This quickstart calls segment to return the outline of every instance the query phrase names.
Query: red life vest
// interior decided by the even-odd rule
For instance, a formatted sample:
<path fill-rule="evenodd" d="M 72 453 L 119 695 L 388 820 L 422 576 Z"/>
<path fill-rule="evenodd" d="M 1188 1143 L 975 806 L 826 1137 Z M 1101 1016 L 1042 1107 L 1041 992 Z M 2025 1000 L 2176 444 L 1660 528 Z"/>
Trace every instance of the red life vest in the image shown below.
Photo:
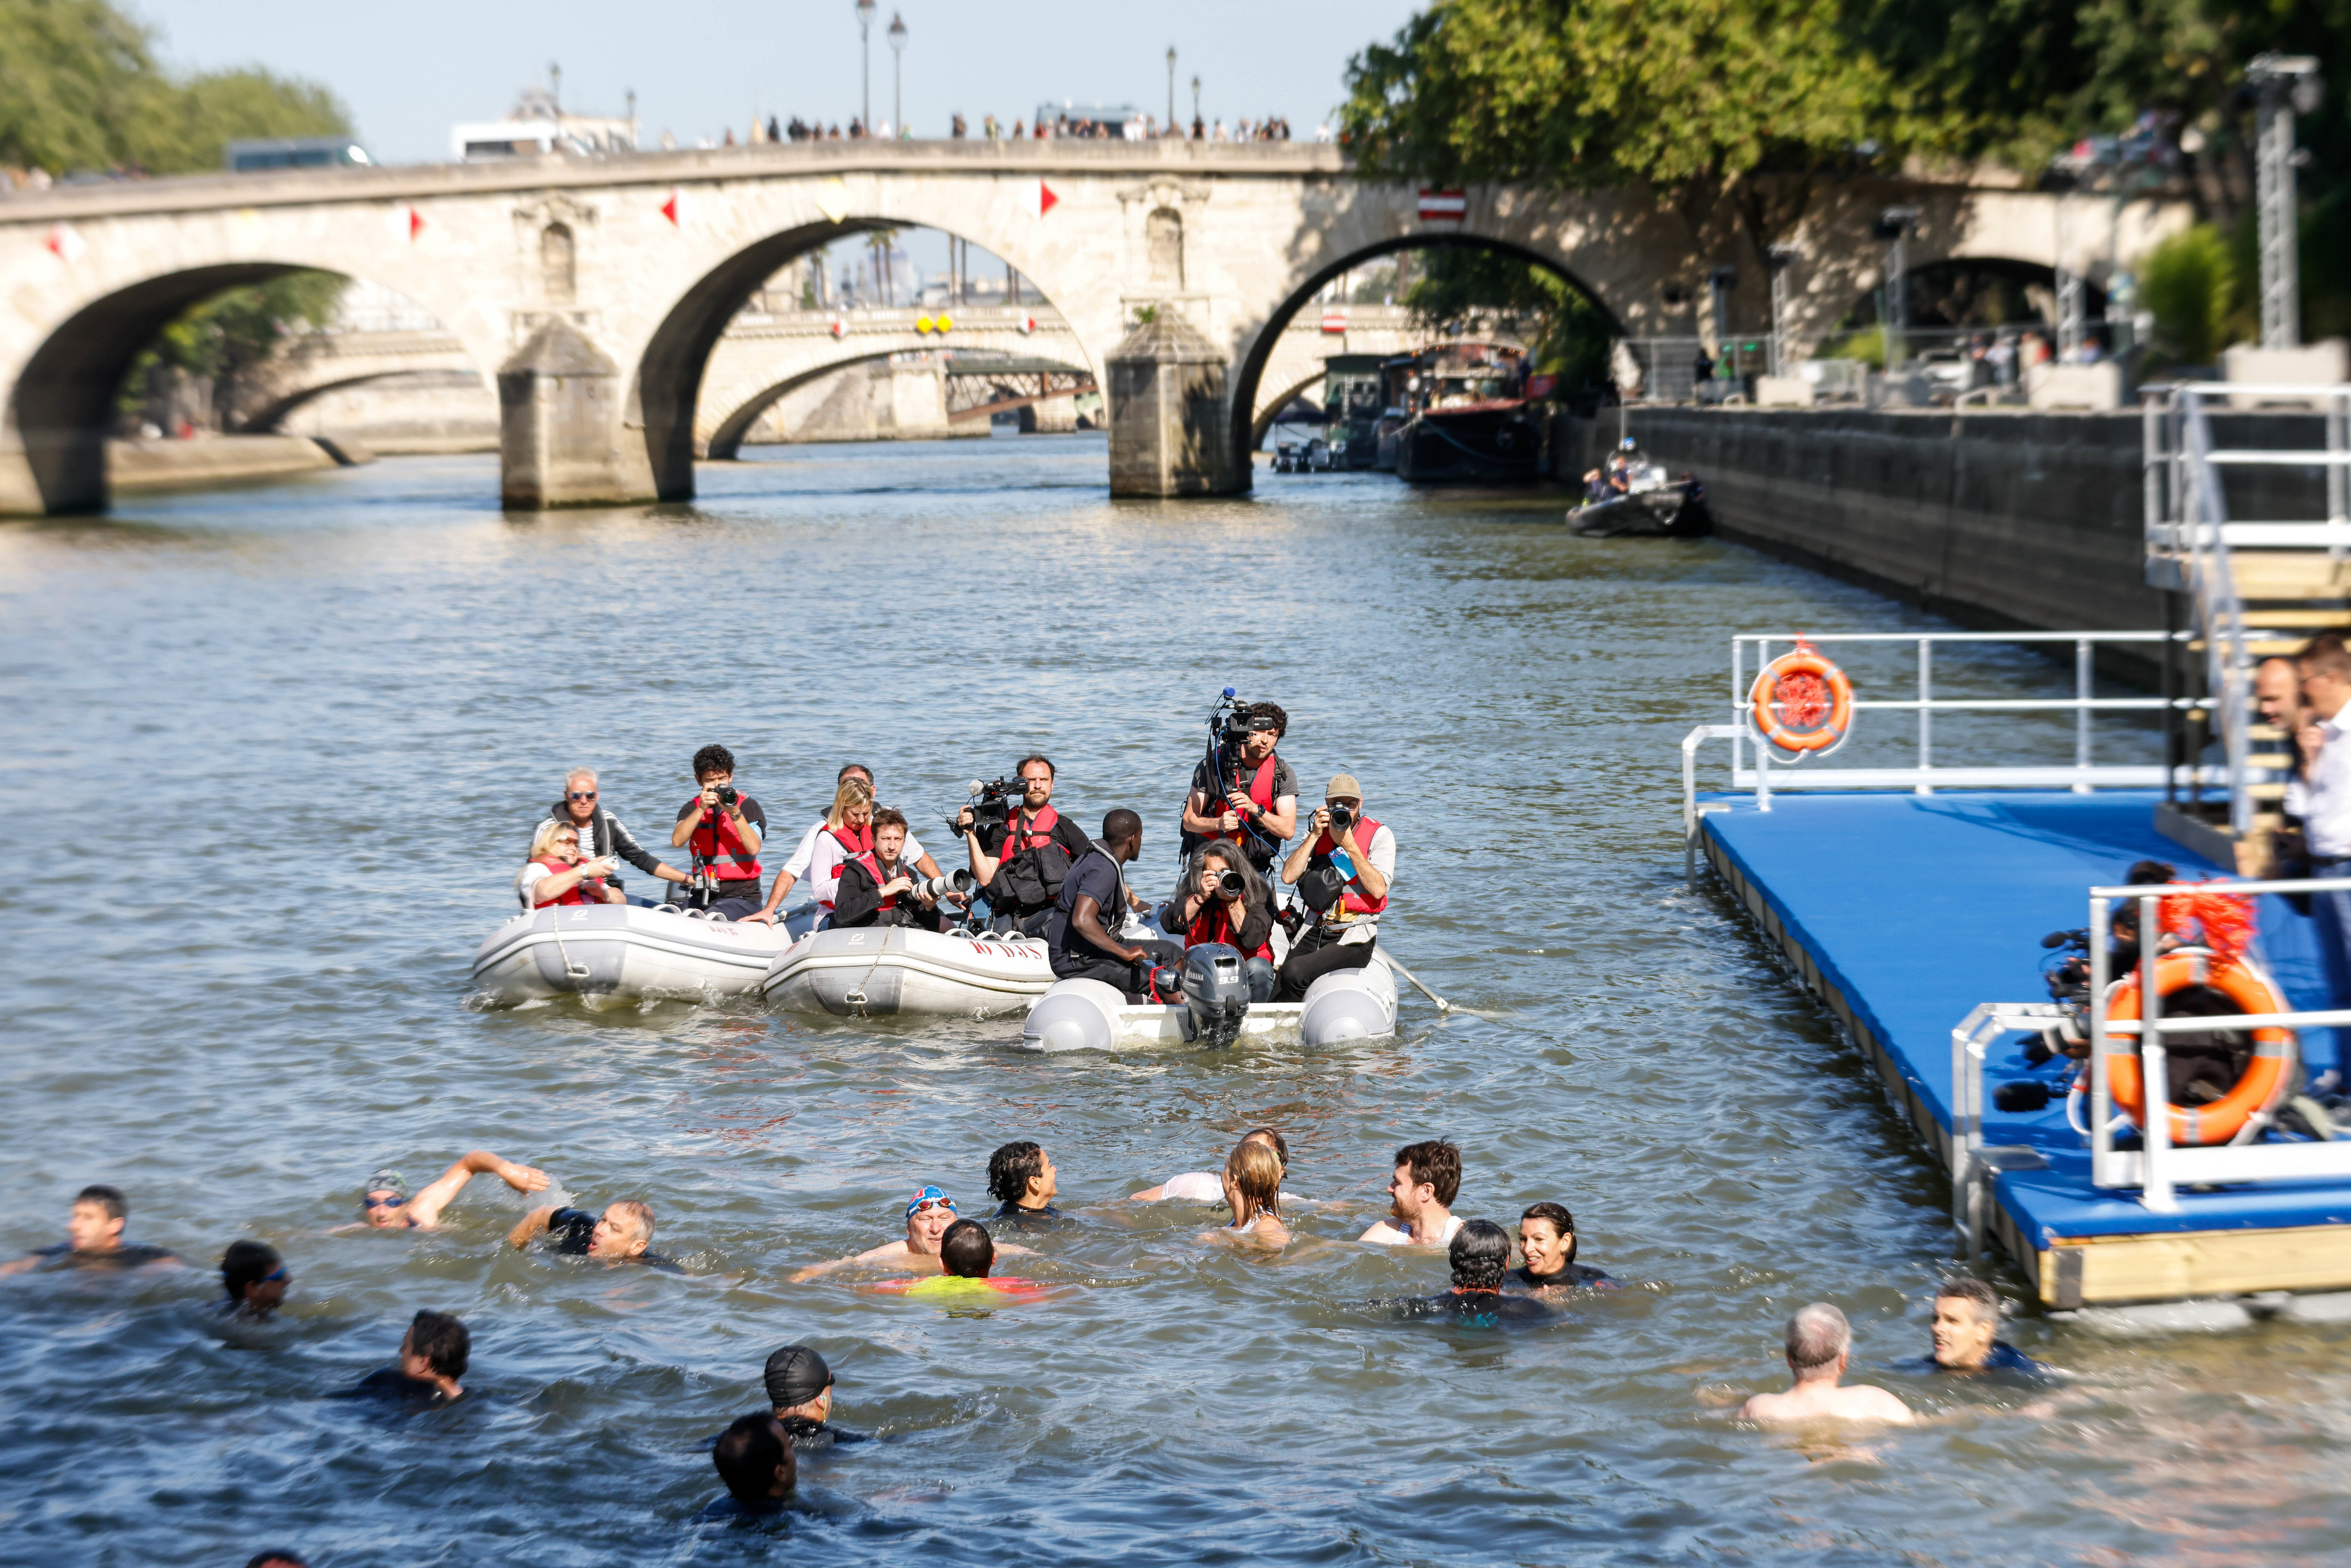
<path fill-rule="evenodd" d="M 852 860 L 861 861 L 870 870 L 877 869 L 872 855 L 872 831 L 870 822 L 862 827 L 826 827 L 825 831 L 841 848 L 844 863 Z M 820 907 L 828 911 L 833 909 L 837 899 L 838 867 L 835 877 L 836 898 L 818 900 Z M 876 876 L 877 887 L 882 879 Z"/>
<path fill-rule="evenodd" d="M 872 878 L 877 890 L 885 885 L 893 878 L 885 875 L 877 857 L 870 849 L 848 854 L 843 864 L 853 862 L 863 868 Z M 878 908 L 886 912 L 896 907 L 900 894 L 893 894 L 879 900 Z M 904 868 L 902 861 L 899 874 L 904 874 Z"/>
<path fill-rule="evenodd" d="M 1212 943 L 1220 943 L 1238 946 L 1238 933 L 1232 927 L 1223 901 L 1211 898 L 1205 904 L 1187 932 L 1186 947 Z M 1272 953 L 1270 938 L 1248 956 L 1272 961 Z"/>
<path fill-rule="evenodd" d="M 1274 789 L 1278 766 L 1276 755 L 1270 755 L 1260 764 L 1244 791 L 1261 811 L 1270 811 L 1275 800 Z M 1249 830 L 1245 826 L 1233 831 L 1213 831 L 1205 836 L 1207 840 L 1240 842 L 1244 841 Z M 1218 792 L 1210 804 L 1218 810 L 1203 815 L 1222 815 L 1230 789 L 1220 776 L 1217 781 Z"/>
<path fill-rule="evenodd" d="M 534 909 L 558 905 L 578 905 L 589 904 L 590 900 L 584 895 L 583 889 L 591 884 L 584 878 L 559 897 L 546 898 L 538 896 L 537 889 L 544 883 L 533 883 Z M 551 856 L 534 859 L 532 862 L 547 869 L 551 875 L 571 871 L 577 867 Z M 603 879 L 593 879 L 593 884 L 601 888 Z"/>
<path fill-rule="evenodd" d="M 1025 850 L 1040 850 L 1054 841 L 1052 831 L 1060 821 L 1058 813 L 1049 802 L 1023 825 L 1021 814 L 1017 809 L 1008 816 L 1008 834 L 998 858 L 1000 862 L 1015 859 Z"/>
<path fill-rule="evenodd" d="M 1355 915 L 1376 915 L 1384 909 L 1387 900 L 1384 893 L 1376 903 L 1366 899 L 1358 892 L 1355 881 L 1351 878 L 1343 894 L 1343 906 L 1348 913 Z M 1368 858 L 1371 844 L 1382 824 L 1367 816 L 1359 815 L 1353 827 L 1353 837 L 1364 856 Z M 1310 854 L 1310 860 L 1327 860 L 1341 849 L 1327 831 L 1316 839 Z"/>
<path fill-rule="evenodd" d="M 688 845 L 691 853 L 707 865 L 711 874 L 719 881 L 757 879 L 763 873 L 756 853 L 750 852 L 722 809 L 708 810 L 689 835 Z"/>
<path fill-rule="evenodd" d="M 998 851 L 998 872 L 989 885 L 990 900 L 998 907 L 1012 906 L 1023 910 L 1040 909 L 1055 903 L 1071 868 L 1071 858 L 1053 832 L 1062 819 L 1049 802 L 1024 822 L 1018 808 L 1008 816 L 1007 833 Z"/>

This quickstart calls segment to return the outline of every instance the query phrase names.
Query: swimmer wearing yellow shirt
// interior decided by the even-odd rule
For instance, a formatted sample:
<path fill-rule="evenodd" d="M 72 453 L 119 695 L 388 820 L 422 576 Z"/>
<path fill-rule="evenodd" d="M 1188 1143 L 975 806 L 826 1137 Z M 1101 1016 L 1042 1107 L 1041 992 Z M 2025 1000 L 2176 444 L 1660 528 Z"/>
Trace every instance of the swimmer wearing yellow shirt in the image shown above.
<path fill-rule="evenodd" d="M 912 1296 L 965 1298 L 991 1295 L 1020 1300 L 1033 1299 L 1044 1293 L 1045 1287 L 1029 1280 L 990 1278 L 996 1249 L 988 1230 L 975 1219 L 958 1219 L 941 1236 L 939 1256 L 943 1272 L 937 1276 L 910 1281 L 879 1282 L 872 1289 Z"/>

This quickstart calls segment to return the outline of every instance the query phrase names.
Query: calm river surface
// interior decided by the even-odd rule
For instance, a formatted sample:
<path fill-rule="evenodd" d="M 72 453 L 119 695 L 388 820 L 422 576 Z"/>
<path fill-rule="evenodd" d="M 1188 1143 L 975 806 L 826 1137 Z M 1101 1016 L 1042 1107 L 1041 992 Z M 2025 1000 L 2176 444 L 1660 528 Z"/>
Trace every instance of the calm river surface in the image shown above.
<path fill-rule="evenodd" d="M 2120 1341 L 2025 1312 L 2010 1337 L 2081 1375 L 2059 1400 L 1913 1376 L 1945 1251 L 1945 1186 L 1849 1052 L 1719 894 L 1680 885 L 1677 739 L 1719 710 L 1730 631 L 1922 626 L 1914 612 L 1729 546 L 1576 540 L 1548 499 L 1416 495 L 1384 477 L 1272 477 L 1235 502 L 1111 504 L 1100 437 L 789 450 L 705 473 L 695 506 L 503 517 L 489 458 L 397 461 L 275 487 L 131 502 L 109 520 L 0 525 L 0 832 L 16 860 L 0 886 L 3 1247 L 46 1246 L 85 1182 L 128 1190 L 133 1239 L 178 1249 L 200 1268 L 137 1281 L 36 1274 L 0 1284 L 0 1561 L 225 1564 L 281 1543 L 321 1564 L 1063 1562 L 1995 1563 L 2341 1560 L 2351 1438 L 2350 1332 L 2273 1324 L 2231 1336 Z M 1437 989 L 1490 1016 L 1446 1019 L 1408 992 L 1395 1039 L 1342 1051 L 1030 1057 L 1010 1026 L 812 1026 L 750 1005 L 487 1011 L 468 1005 L 468 964 L 568 764 L 600 766 L 605 800 L 648 841 L 664 841 L 696 746 L 725 741 L 786 847 L 852 758 L 946 860 L 938 811 L 1033 747 L 1060 764 L 1061 802 L 1086 822 L 1131 803 L 1148 823 L 1142 884 L 1161 893 L 1203 714 L 1225 684 L 1284 704 L 1305 794 L 1348 769 L 1402 842 L 1393 946 Z M 1482 1333 L 1404 1322 L 1380 1302 L 1444 1286 L 1442 1257 L 1360 1247 L 1398 1144 L 1434 1134 L 1464 1149 L 1460 1215 L 1501 1219 L 1557 1198 L 1623 1289 L 1534 1330 Z M 900 1235 L 905 1193 L 933 1180 L 979 1209 L 989 1150 L 1018 1136 L 1045 1143 L 1077 1217 L 1019 1270 L 1058 1290 L 980 1314 L 789 1272 Z M 501 1249 L 522 1199 L 479 1177 L 437 1233 L 336 1234 L 378 1166 L 423 1178 L 477 1145 L 545 1168 L 582 1202 L 645 1198 L 684 1278 Z M 803 1462 L 800 1513 L 764 1529 L 696 1520 L 718 1489 L 703 1444 L 758 1398 L 763 1358 L 792 1340 L 817 1344 L 840 1375 L 838 1419 L 884 1439 Z M 1854 1316 L 1857 1370 L 1943 1418 L 1917 1430 L 1827 1448 L 1738 1427 L 1721 1405 L 1781 1380 L 1780 1322 L 1816 1297 Z M 1209 1210 L 1122 1201 L 1268 1122 L 1288 1133 L 1300 1241 L 1272 1260 L 1199 1245 Z M 325 1397 L 389 1361 L 412 1312 L 458 1312 L 475 1336 L 464 1401 L 408 1418 Z M 239 1235 L 282 1249 L 295 1283 L 277 1323 L 225 1325 L 211 1266 Z M 1996 653 L 1971 667 L 1999 690 L 2063 685 L 2053 670 Z"/>

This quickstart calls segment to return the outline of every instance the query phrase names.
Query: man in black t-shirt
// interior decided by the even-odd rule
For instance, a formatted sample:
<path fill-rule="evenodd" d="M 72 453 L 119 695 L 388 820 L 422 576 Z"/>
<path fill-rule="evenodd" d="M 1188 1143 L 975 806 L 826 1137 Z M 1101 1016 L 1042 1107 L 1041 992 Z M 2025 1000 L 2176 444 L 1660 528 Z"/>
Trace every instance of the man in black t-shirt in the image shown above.
<path fill-rule="evenodd" d="M 91 1185 L 78 1193 L 67 1218 L 67 1242 L 40 1249 L 0 1267 L 0 1274 L 60 1270 L 125 1271 L 144 1267 L 182 1267 L 178 1255 L 160 1247 L 125 1243 L 121 1238 L 127 1220 L 127 1200 L 120 1189 L 106 1185 Z"/>
<path fill-rule="evenodd" d="M 1046 930 L 1050 967 L 1057 978 L 1092 978 L 1112 985 L 1135 1003 L 1148 998 L 1146 967 L 1155 956 L 1149 948 L 1125 944 L 1112 928 L 1129 901 L 1122 868 L 1141 853 L 1142 820 L 1134 811 L 1119 808 L 1103 820 L 1103 839 L 1070 868 Z"/>
<path fill-rule="evenodd" d="M 1211 839 L 1238 841 L 1261 875 L 1268 874 L 1284 841 L 1297 831 L 1297 778 L 1289 762 L 1275 750 L 1286 732 L 1287 714 L 1274 703 L 1257 703 L 1241 709 L 1235 716 L 1242 737 L 1218 746 L 1212 759 L 1205 757 L 1196 766 L 1183 815 L 1183 852 L 1188 856 L 1198 842 Z"/>
<path fill-rule="evenodd" d="M 1036 936 L 1051 914 L 1071 865 L 1092 847 L 1082 830 L 1050 804 L 1056 772 L 1049 758 L 1036 754 L 1022 759 L 1016 770 L 1024 790 L 1002 828 L 976 828 L 972 810 L 967 807 L 956 825 L 966 839 L 970 872 L 989 900 L 992 927 L 1001 935 L 1016 929 Z"/>
<path fill-rule="evenodd" d="M 633 1262 L 673 1273 L 684 1272 L 673 1260 L 647 1250 L 654 1228 L 654 1216 L 649 1206 L 636 1200 L 622 1200 L 610 1205 L 601 1217 L 580 1208 L 544 1207 L 532 1211 L 508 1233 L 509 1243 L 519 1249 L 542 1232 L 553 1239 L 555 1251 L 564 1254 L 590 1256 L 610 1263 Z"/>

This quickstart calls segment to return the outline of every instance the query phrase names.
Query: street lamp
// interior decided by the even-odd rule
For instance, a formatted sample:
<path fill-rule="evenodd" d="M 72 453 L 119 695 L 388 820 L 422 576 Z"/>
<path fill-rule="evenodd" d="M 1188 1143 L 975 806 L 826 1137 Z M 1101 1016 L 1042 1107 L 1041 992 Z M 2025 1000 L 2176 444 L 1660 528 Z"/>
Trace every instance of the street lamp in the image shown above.
<path fill-rule="evenodd" d="M 1793 246 L 1774 244 L 1766 250 L 1765 257 L 1771 286 L 1770 373 L 1776 377 L 1786 373 L 1783 364 L 1783 346 L 1789 287 L 1788 272 L 1799 254 Z"/>
<path fill-rule="evenodd" d="M 861 33 L 862 87 L 861 124 L 865 134 L 870 136 L 872 131 L 870 98 L 870 26 L 876 9 L 875 0 L 855 0 L 855 8 Z"/>
<path fill-rule="evenodd" d="M 1171 42 L 1165 56 L 1168 86 L 1167 98 L 1167 126 L 1172 136 L 1176 123 L 1175 108 L 1176 72 L 1177 58 L 1177 50 Z"/>
<path fill-rule="evenodd" d="M 2259 114 L 2256 161 L 2261 287 L 2261 339 L 2263 349 L 2289 349 L 2298 346 L 2300 329 L 2295 167 L 2306 157 L 2295 152 L 2295 115 L 2314 113 L 2322 100 L 2323 87 L 2314 57 L 2262 54 L 2249 63 L 2247 80 L 2256 90 Z"/>
<path fill-rule="evenodd" d="M 893 21 L 888 30 L 888 39 L 893 53 L 893 133 L 903 138 L 904 134 L 903 113 L 903 54 L 908 32 L 900 16 L 893 12 Z"/>
<path fill-rule="evenodd" d="M 1888 371 L 1899 363 L 1907 317 L 1905 237 L 1920 215 L 1919 208 L 1907 206 L 1891 206 L 1885 208 L 1873 226 L 1875 236 L 1888 246 L 1885 282 L 1887 302 L 1882 331 Z"/>
<path fill-rule="evenodd" d="M 1191 79 L 1191 88 L 1195 107 L 1194 120 L 1196 124 L 1200 118 L 1200 100 L 1201 84 L 1200 78 L 1196 74 Z"/>

